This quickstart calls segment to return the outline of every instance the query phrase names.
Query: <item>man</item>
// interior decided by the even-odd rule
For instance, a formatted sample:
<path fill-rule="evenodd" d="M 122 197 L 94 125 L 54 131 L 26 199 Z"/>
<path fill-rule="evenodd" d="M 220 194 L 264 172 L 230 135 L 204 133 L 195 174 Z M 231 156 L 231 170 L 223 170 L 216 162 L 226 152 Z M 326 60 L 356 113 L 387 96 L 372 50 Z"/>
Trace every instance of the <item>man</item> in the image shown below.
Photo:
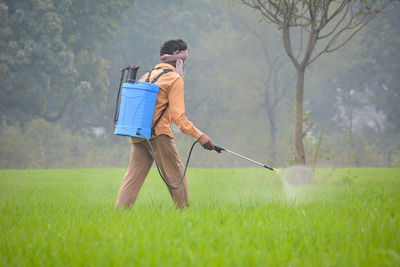
<path fill-rule="evenodd" d="M 140 80 L 143 82 L 147 80 L 152 81 L 166 69 L 172 70 L 159 77 L 156 83 L 160 88 L 157 98 L 153 120 L 153 125 L 154 129 L 150 141 L 154 149 L 159 166 L 164 177 L 169 184 L 176 185 L 181 181 L 184 170 L 184 166 L 181 160 L 176 146 L 171 128 L 172 121 L 177 125 L 182 132 L 198 140 L 201 145 L 206 149 L 213 150 L 214 146 L 209 137 L 197 129 L 185 116 L 184 91 L 184 64 L 185 60 L 188 55 L 187 49 L 187 45 L 182 39 L 166 41 L 161 47 L 160 54 L 161 63 L 155 66 L 154 70 L 144 75 Z M 119 208 L 132 206 L 135 202 L 140 189 L 149 171 L 154 160 L 152 156 L 151 150 L 147 142 L 140 138 L 131 138 L 132 145 L 129 165 L 121 186 L 116 203 L 116 207 Z M 189 197 L 187 180 L 185 176 L 182 186 L 177 189 L 168 188 L 170 194 L 177 208 L 187 207 L 189 204 Z"/>

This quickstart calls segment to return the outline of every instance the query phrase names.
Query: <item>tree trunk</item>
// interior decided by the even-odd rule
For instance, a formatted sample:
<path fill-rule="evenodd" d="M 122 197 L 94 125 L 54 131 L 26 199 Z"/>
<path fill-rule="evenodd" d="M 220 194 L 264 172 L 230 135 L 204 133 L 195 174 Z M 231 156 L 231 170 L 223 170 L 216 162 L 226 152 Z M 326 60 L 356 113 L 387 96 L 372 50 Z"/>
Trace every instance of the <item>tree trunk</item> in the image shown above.
<path fill-rule="evenodd" d="M 269 122 L 270 140 L 269 152 L 268 154 L 272 159 L 274 162 L 276 159 L 276 150 L 275 152 L 276 146 L 275 147 L 276 140 L 276 132 L 277 130 L 275 120 L 275 108 L 271 102 L 270 99 L 270 95 L 268 89 L 268 85 L 269 87 L 272 72 L 270 71 L 268 75 L 268 78 L 266 84 L 264 99 L 265 99 L 266 113 Z"/>
<path fill-rule="evenodd" d="M 275 161 L 277 157 L 276 156 L 276 132 L 277 130 L 275 120 L 275 112 L 274 108 L 272 108 L 268 107 L 267 110 L 269 123 L 270 125 L 270 140 L 269 155 L 270 155 L 272 160 Z"/>
<path fill-rule="evenodd" d="M 297 73 L 296 96 L 296 109 L 295 132 L 295 141 L 294 139 L 295 146 L 296 156 L 295 160 L 297 165 L 305 165 L 306 162 L 305 157 L 303 141 L 303 106 L 304 84 L 304 80 L 305 68 L 300 66 L 297 69 Z"/>

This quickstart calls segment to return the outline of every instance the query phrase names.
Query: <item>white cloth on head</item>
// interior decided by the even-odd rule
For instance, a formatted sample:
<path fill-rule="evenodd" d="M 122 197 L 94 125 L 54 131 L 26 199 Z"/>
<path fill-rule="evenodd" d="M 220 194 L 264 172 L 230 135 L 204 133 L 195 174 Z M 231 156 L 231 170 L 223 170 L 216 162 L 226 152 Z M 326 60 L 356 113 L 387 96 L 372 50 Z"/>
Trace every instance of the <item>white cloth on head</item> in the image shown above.
<path fill-rule="evenodd" d="M 161 61 L 167 63 L 172 62 L 176 62 L 176 69 L 179 75 L 183 78 L 184 78 L 184 61 L 187 57 L 188 55 L 188 51 L 186 50 L 182 51 L 176 50 L 172 55 L 168 54 L 164 54 L 160 56 Z"/>
<path fill-rule="evenodd" d="M 176 69 L 179 75 L 183 78 L 184 78 L 184 63 L 182 59 L 178 59 L 176 62 Z"/>

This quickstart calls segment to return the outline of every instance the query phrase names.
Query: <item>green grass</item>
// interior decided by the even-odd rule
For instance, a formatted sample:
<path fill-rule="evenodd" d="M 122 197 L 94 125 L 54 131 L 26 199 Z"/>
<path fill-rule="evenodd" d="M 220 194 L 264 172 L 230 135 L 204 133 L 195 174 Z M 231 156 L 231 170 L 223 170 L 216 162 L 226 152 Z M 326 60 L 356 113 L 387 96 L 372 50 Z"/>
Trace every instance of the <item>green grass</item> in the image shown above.
<path fill-rule="evenodd" d="M 81 170 L 0 170 L 0 265 L 7 266 L 150 266 L 331 266 L 400 266 L 400 169 L 322 169 L 317 171 L 318 185 L 290 187 L 283 186 L 278 176 L 263 169 L 188 169 L 191 206 L 188 210 L 175 210 L 165 186 L 153 170 L 144 185 L 134 208 L 129 210 L 115 211 L 114 204 L 125 169 L 85 169 Z"/>

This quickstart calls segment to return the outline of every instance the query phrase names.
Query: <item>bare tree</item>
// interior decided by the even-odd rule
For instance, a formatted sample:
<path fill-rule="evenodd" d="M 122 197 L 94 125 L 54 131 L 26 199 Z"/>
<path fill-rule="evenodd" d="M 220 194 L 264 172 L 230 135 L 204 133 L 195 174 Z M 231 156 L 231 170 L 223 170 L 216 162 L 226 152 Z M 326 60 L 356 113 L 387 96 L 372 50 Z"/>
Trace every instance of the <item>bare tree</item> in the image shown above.
<path fill-rule="evenodd" d="M 283 59 L 284 53 L 278 53 L 274 54 L 269 51 L 268 47 L 269 43 L 266 39 L 270 39 L 264 37 L 255 31 L 253 31 L 254 34 L 260 42 L 265 60 L 269 68 L 264 83 L 264 103 L 265 109 L 269 124 L 270 139 L 270 143 L 269 147 L 271 152 L 270 153 L 272 160 L 276 160 L 276 134 L 278 129 L 276 122 L 276 115 L 278 106 L 283 100 L 289 86 L 294 80 L 293 76 L 284 82 L 280 80 L 282 71 L 284 72 L 285 63 Z"/>
<path fill-rule="evenodd" d="M 305 71 L 307 67 L 323 54 L 333 52 L 344 46 L 348 42 L 379 13 L 387 6 L 390 0 L 382 0 L 378 3 L 374 0 L 242 0 L 242 3 L 252 8 L 259 11 L 265 20 L 276 24 L 282 33 L 282 39 L 285 50 L 295 67 L 297 73 L 296 96 L 295 142 L 296 160 L 296 164 L 305 165 L 306 162 L 303 141 L 303 113 L 304 79 Z M 300 36 L 300 40 L 296 48 L 292 46 L 293 33 L 290 29 L 296 29 Z"/>

